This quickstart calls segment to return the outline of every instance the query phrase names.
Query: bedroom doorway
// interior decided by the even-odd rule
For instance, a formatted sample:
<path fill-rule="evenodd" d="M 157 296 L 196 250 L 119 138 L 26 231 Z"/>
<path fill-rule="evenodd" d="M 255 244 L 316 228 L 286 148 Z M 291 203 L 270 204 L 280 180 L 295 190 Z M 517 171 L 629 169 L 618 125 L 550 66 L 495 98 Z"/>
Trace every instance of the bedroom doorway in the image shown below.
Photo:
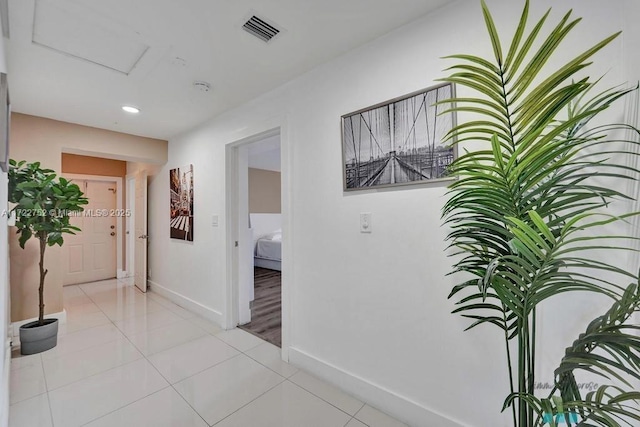
<path fill-rule="evenodd" d="M 232 303 L 237 312 L 233 314 L 231 326 L 236 326 L 282 348 L 282 197 L 281 138 L 280 133 L 278 129 L 247 139 L 230 148 L 233 173 L 232 181 L 234 185 L 227 190 L 234 195 L 231 205 L 237 208 L 231 218 L 234 224 L 230 224 L 231 234 L 237 237 L 231 240 L 234 245 L 232 268 L 232 282 L 236 303 Z"/>

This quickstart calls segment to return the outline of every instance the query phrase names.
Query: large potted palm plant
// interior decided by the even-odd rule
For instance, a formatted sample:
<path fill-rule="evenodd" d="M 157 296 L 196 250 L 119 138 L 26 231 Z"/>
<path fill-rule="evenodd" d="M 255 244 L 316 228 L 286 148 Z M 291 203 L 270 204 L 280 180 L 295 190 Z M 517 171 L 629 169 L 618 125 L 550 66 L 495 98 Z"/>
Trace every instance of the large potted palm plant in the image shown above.
<path fill-rule="evenodd" d="M 80 229 L 70 224 L 70 217 L 82 211 L 88 201 L 78 186 L 61 177 L 57 177 L 53 170 L 41 168 L 40 162 L 29 163 L 11 160 L 8 174 L 9 182 L 9 202 L 15 204 L 11 210 L 16 216 L 16 224 L 20 247 L 24 249 L 26 243 L 33 238 L 37 240 L 39 245 L 39 313 L 38 320 L 26 324 L 20 327 L 21 354 L 39 353 L 55 347 L 57 343 L 58 319 L 45 319 L 44 289 L 45 281 L 48 271 L 45 267 L 45 251 L 48 246 L 63 245 L 63 234 L 68 233 L 73 234 Z"/>
<path fill-rule="evenodd" d="M 631 320 L 640 309 L 640 291 L 637 274 L 604 259 L 603 253 L 632 249 L 631 237 L 609 232 L 611 224 L 620 223 L 637 213 L 617 215 L 609 209 L 612 202 L 631 199 L 623 191 L 627 182 L 637 180 L 639 170 L 613 158 L 638 155 L 638 130 L 625 124 L 604 124 L 600 114 L 631 91 L 618 88 L 597 91 L 595 83 L 585 73 L 593 56 L 619 35 L 615 34 L 564 62 L 564 66 L 554 69 L 545 68 L 564 41 L 581 19 L 572 19 L 570 11 L 547 30 L 548 12 L 531 26 L 527 1 L 514 35 L 505 45 L 499 37 L 491 14 L 483 0 L 482 9 L 493 53 L 487 58 L 463 54 L 449 57 L 456 61 L 445 81 L 459 85 L 459 96 L 444 103 L 469 118 L 449 134 L 455 143 L 473 147 L 454 162 L 450 172 L 459 179 L 452 183 L 442 216 L 450 229 L 448 237 L 456 261 L 453 270 L 460 279 L 449 295 L 458 305 L 454 311 L 471 320 L 469 328 L 494 327 L 504 337 L 509 385 L 503 409 L 511 413 L 514 427 L 640 425 L 640 395 L 630 383 L 640 378 L 640 327 Z M 546 395 L 536 394 L 536 361 L 540 347 L 537 314 L 551 299 L 566 298 L 569 292 L 594 293 L 611 299 L 611 309 L 598 315 L 572 343 L 567 343 L 566 352 L 555 371 L 553 389 Z M 608 379 L 609 384 L 584 393 L 575 379 L 580 372 Z"/>

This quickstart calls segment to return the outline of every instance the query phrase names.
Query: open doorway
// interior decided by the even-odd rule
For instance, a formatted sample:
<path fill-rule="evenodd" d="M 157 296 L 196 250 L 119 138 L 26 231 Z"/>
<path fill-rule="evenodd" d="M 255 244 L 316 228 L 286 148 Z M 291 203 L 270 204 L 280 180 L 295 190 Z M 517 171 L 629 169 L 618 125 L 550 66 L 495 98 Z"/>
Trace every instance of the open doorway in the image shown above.
<path fill-rule="evenodd" d="M 245 141 L 233 148 L 235 160 L 237 187 L 235 204 L 238 208 L 235 216 L 237 225 L 238 247 L 236 253 L 237 263 L 234 263 L 237 268 L 234 283 L 237 287 L 238 299 L 238 307 L 237 326 L 279 347 L 282 346 L 282 251 L 282 192 L 280 132 L 274 131 Z"/>
<path fill-rule="evenodd" d="M 118 214 L 124 212 L 123 205 L 125 198 L 123 182 L 126 171 L 126 162 L 116 160 L 62 153 L 62 175 L 80 186 L 89 201 L 82 215 L 71 217 L 71 223 L 83 230 L 67 237 L 65 244 L 62 248 L 63 285 L 71 285 L 121 277 L 125 274 L 125 244 L 123 233 L 125 215 Z"/>
<path fill-rule="evenodd" d="M 98 157 L 99 153 L 94 156 L 63 152 L 61 155 L 62 175 L 81 186 L 89 200 L 84 213 L 71 219 L 83 230 L 75 236 L 70 236 L 62 249 L 62 272 L 64 285 L 69 285 L 107 279 L 132 277 L 135 285 L 144 293 L 147 288 L 147 176 L 150 170 L 154 175 L 160 167 L 148 163 L 134 162 L 129 160 Z"/>

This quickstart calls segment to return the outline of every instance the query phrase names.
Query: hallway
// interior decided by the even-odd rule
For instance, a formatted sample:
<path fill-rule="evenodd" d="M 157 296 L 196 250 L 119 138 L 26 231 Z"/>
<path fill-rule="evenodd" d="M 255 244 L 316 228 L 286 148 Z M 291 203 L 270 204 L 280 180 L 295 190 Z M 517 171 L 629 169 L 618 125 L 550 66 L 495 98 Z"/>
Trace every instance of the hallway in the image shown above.
<path fill-rule="evenodd" d="M 151 292 L 143 295 L 126 280 L 110 280 L 94 283 L 65 287 L 64 294 L 67 322 L 60 329 L 57 348 L 37 355 L 21 356 L 14 350 L 11 368 L 10 427 L 136 426 L 197 427 L 215 426 L 222 427 L 333 427 L 392 427 L 404 425 L 360 401 L 280 360 L 280 349 L 240 329 L 227 331 Z"/>

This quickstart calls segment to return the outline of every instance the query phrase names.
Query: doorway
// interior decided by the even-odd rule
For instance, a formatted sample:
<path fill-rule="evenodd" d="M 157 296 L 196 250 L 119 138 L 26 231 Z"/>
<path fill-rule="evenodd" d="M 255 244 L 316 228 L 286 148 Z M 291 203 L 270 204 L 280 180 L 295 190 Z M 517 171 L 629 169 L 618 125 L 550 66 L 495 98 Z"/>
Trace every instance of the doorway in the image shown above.
<path fill-rule="evenodd" d="M 284 172 L 281 166 L 282 153 L 280 128 L 237 141 L 227 147 L 227 159 L 228 181 L 227 193 L 229 222 L 227 230 L 230 244 L 230 310 L 227 327 L 239 327 L 281 348 L 286 340 L 282 331 L 287 326 L 283 320 L 283 291 L 285 286 L 281 270 L 287 265 L 288 259 L 283 250 L 287 243 L 286 227 L 283 220 L 287 216 L 282 202 L 286 199 L 285 182 L 282 178 Z"/>
<path fill-rule="evenodd" d="M 71 224 L 83 230 L 73 235 L 65 236 L 66 244 L 62 246 L 63 262 L 63 286 L 97 281 L 115 278 L 117 274 L 118 235 L 117 230 L 118 226 L 116 213 L 118 207 L 117 198 L 118 182 L 107 178 L 97 179 L 72 179 L 83 191 L 89 202 L 82 213 L 71 217 Z"/>

